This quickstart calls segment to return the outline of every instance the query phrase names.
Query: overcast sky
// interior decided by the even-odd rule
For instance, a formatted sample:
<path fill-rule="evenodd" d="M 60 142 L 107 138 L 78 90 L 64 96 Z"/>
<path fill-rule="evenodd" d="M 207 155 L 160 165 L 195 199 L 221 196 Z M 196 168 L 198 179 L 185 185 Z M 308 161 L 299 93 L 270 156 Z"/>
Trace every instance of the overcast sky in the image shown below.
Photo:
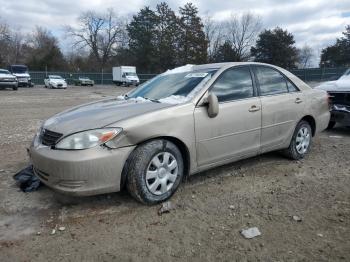
<path fill-rule="evenodd" d="M 341 32 L 344 31 L 346 25 L 350 23 L 350 0 L 261 0 L 257 1 L 253 0 L 198 0 L 193 2 L 199 9 L 200 15 L 208 12 L 217 20 L 221 20 L 227 18 L 232 13 L 237 14 L 248 11 L 258 14 L 262 19 L 264 28 L 272 28 L 278 26 L 286 29 L 294 34 L 297 46 L 300 47 L 307 44 L 313 47 L 317 56 L 322 48 L 334 42 L 336 38 L 341 36 Z M 90 10 L 102 11 L 111 6 L 118 13 L 122 15 L 129 15 L 135 13 L 141 8 L 146 5 L 153 7 L 161 1 L 144 0 L 91 0 L 19 0 L 0 0 L 0 18 L 8 23 L 11 27 L 19 29 L 25 32 L 30 31 L 36 25 L 42 26 L 47 28 L 61 39 L 63 35 L 62 25 L 75 25 L 77 16 L 83 11 Z M 178 10 L 178 6 L 191 1 L 175 0 L 166 1 L 174 10 Z"/>

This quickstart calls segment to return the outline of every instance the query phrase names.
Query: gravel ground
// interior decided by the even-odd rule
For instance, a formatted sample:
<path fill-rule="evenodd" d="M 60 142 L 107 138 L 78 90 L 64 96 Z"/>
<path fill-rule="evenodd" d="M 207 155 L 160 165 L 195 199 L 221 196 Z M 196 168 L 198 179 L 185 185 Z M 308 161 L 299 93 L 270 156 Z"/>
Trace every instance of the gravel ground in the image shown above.
<path fill-rule="evenodd" d="M 176 208 L 160 217 L 157 213 L 160 206 L 144 206 L 134 201 L 126 192 L 83 198 L 73 198 L 60 195 L 44 187 L 33 193 L 21 193 L 11 177 L 14 173 L 28 164 L 26 149 L 41 122 L 55 113 L 74 105 L 124 93 L 128 88 L 104 87 L 76 87 L 65 90 L 50 90 L 37 87 L 29 89 L 23 88 L 17 91 L 0 90 L 0 261 L 180 261 L 335 261 L 349 261 L 350 251 L 350 128 L 341 127 L 319 134 L 314 140 L 311 152 L 303 161 L 290 161 L 275 152 L 224 166 L 192 176 L 183 184 L 171 200 Z M 242 238 L 239 230 L 257 226 L 262 235 L 249 240 Z M 52 235 L 52 229 L 64 227 L 62 231 L 58 230 Z M 302 221 L 295 221 L 292 216 L 298 216 Z"/>

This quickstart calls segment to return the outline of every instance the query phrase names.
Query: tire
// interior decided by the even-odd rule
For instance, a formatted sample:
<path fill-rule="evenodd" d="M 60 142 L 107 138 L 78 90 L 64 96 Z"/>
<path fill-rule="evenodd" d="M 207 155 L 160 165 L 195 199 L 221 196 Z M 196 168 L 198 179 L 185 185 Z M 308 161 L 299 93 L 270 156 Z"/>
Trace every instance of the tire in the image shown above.
<path fill-rule="evenodd" d="M 16 86 L 17 87 L 13 87 L 13 89 L 14 91 L 18 90 L 18 87 Z"/>
<path fill-rule="evenodd" d="M 145 204 L 157 204 L 170 198 L 177 190 L 184 174 L 184 167 L 182 154 L 175 144 L 169 141 L 161 139 L 150 141 L 137 147 L 131 155 L 128 160 L 126 183 L 127 188 L 130 194 L 138 201 Z"/>
<path fill-rule="evenodd" d="M 329 130 L 333 128 L 334 128 L 334 127 L 336 124 L 336 122 L 334 121 L 330 121 L 326 129 Z"/>
<path fill-rule="evenodd" d="M 296 160 L 303 159 L 310 150 L 312 142 L 312 132 L 310 124 L 306 121 L 301 120 L 296 127 L 289 146 L 286 150 L 283 151 L 284 155 L 291 159 Z M 303 131 L 306 131 L 304 132 L 305 136 L 303 135 Z"/>

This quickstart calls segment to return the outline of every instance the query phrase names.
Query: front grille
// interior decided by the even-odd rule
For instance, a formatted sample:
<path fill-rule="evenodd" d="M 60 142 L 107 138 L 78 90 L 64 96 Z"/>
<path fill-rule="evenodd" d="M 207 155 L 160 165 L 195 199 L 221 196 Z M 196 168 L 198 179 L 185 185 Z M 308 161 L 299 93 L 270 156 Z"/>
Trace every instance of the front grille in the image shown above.
<path fill-rule="evenodd" d="M 42 144 L 48 146 L 54 146 L 59 139 L 60 138 L 61 138 L 63 134 L 55 132 L 45 129 L 44 128 L 40 135 L 40 139 Z"/>
<path fill-rule="evenodd" d="M 350 106 L 350 92 L 329 92 L 330 97 L 332 104 L 338 104 Z"/>
<path fill-rule="evenodd" d="M 0 79 L 0 82 L 15 82 L 16 80 L 15 79 L 5 78 L 4 79 Z"/>

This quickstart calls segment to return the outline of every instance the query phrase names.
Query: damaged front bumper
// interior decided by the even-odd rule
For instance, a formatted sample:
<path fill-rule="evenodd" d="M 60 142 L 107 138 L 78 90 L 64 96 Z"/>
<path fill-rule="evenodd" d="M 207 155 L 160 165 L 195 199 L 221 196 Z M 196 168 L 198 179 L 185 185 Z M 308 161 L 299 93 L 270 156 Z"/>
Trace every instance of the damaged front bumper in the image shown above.
<path fill-rule="evenodd" d="M 331 109 L 331 121 L 332 121 L 345 125 L 350 125 L 350 106 L 346 105 L 337 104 L 333 104 L 332 108 Z"/>
<path fill-rule="evenodd" d="M 100 146 L 84 150 L 56 150 L 49 147 L 38 144 L 32 143 L 28 151 L 33 165 L 34 172 L 43 183 L 57 191 L 67 194 L 81 196 L 95 195 L 100 194 L 120 191 L 121 183 L 121 176 L 124 165 L 129 155 L 134 148 L 134 146 L 112 149 Z"/>

